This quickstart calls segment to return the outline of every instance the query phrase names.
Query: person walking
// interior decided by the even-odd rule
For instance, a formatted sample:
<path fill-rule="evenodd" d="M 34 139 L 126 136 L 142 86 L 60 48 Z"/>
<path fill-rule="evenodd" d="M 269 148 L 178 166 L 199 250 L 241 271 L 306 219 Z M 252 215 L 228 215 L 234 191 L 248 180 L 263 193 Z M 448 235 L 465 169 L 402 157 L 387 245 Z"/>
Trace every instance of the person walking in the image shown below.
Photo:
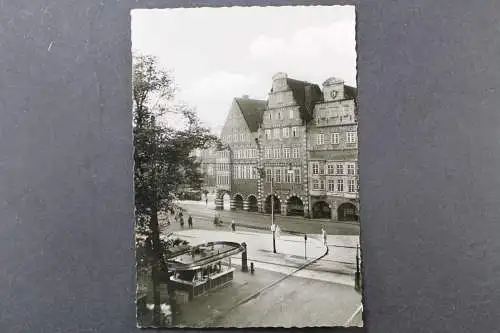
<path fill-rule="evenodd" d="M 184 220 L 182 215 L 181 213 L 179 220 L 180 220 L 180 224 L 181 228 L 184 228 Z"/>
<path fill-rule="evenodd" d="M 191 229 L 193 226 L 193 222 L 192 217 L 193 216 L 189 215 L 188 222 L 188 227 Z"/>
<path fill-rule="evenodd" d="M 235 222 L 233 218 L 231 221 L 231 228 L 234 233 L 235 230 Z"/>
<path fill-rule="evenodd" d="M 322 236 L 324 244 L 324 246 L 327 246 L 327 233 L 324 225 L 323 224 L 321 231 L 322 229 Z"/>

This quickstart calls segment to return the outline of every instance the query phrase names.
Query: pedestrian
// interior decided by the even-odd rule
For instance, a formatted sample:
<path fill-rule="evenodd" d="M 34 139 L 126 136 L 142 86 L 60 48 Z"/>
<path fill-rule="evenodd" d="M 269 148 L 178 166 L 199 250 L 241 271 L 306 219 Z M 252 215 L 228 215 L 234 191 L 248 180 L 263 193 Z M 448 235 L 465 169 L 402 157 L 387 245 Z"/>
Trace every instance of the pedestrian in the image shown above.
<path fill-rule="evenodd" d="M 279 225 L 276 225 L 276 235 L 279 239 L 280 235 L 281 229 Z"/>
<path fill-rule="evenodd" d="M 327 246 L 327 233 L 324 226 L 322 226 L 322 234 L 324 245 L 325 246 Z"/>
<path fill-rule="evenodd" d="M 188 227 L 191 228 L 193 227 L 193 222 L 192 217 L 193 216 L 189 215 L 188 222 Z"/>
<path fill-rule="evenodd" d="M 206 207 L 208 204 L 208 200 L 207 196 L 205 200 L 206 202 Z"/>
<path fill-rule="evenodd" d="M 231 226 L 233 233 L 235 230 L 235 222 L 233 218 L 231 221 Z"/>
<path fill-rule="evenodd" d="M 182 214 L 179 219 L 180 221 L 180 225 L 182 229 L 184 226 L 184 220 L 182 216 Z"/>

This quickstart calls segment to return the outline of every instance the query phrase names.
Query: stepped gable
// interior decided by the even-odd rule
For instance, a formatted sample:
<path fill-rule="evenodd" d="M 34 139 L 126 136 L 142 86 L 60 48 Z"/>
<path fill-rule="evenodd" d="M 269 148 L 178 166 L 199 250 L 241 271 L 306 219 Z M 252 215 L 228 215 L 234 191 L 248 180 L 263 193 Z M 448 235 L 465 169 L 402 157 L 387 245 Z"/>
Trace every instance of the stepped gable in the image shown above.
<path fill-rule="evenodd" d="M 235 98 L 236 103 L 237 103 L 246 122 L 250 131 L 255 132 L 257 131 L 262 120 L 264 112 L 267 106 L 267 101 L 263 100 L 252 99 L 245 97 L 241 98 Z"/>

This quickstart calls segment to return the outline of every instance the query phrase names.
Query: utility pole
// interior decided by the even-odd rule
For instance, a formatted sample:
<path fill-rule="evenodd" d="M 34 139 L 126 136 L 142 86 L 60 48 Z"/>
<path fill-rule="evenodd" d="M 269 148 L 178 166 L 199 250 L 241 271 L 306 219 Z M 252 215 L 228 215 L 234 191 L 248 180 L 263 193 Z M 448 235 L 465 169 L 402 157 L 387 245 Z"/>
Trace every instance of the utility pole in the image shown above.
<path fill-rule="evenodd" d="M 274 177 L 271 177 L 271 223 L 272 221 L 271 227 L 273 239 L 273 253 L 277 253 L 276 248 L 275 235 L 276 231 L 276 227 L 274 223 L 274 194 L 273 189 Z"/>

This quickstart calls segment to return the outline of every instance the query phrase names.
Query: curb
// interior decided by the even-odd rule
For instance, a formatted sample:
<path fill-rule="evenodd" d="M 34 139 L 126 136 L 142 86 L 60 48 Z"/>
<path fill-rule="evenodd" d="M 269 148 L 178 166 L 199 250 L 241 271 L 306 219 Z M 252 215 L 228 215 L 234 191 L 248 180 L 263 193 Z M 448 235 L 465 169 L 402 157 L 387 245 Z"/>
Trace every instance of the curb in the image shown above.
<path fill-rule="evenodd" d="M 292 219 L 303 220 L 313 223 L 315 222 L 322 223 L 330 223 L 343 224 L 360 226 L 360 222 L 358 221 L 343 221 L 327 219 L 321 219 L 307 218 L 302 216 L 284 215 L 278 215 L 276 216 L 281 216 Z M 262 216 L 271 216 L 271 214 L 256 212 L 245 211 L 237 210 L 229 210 L 228 212 L 240 214 L 250 214 Z M 221 210 L 218 210 L 214 208 L 207 208 L 210 210 L 219 212 Z M 182 205 L 182 200 L 181 202 L 179 205 Z M 225 211 L 227 210 L 222 210 Z"/>

